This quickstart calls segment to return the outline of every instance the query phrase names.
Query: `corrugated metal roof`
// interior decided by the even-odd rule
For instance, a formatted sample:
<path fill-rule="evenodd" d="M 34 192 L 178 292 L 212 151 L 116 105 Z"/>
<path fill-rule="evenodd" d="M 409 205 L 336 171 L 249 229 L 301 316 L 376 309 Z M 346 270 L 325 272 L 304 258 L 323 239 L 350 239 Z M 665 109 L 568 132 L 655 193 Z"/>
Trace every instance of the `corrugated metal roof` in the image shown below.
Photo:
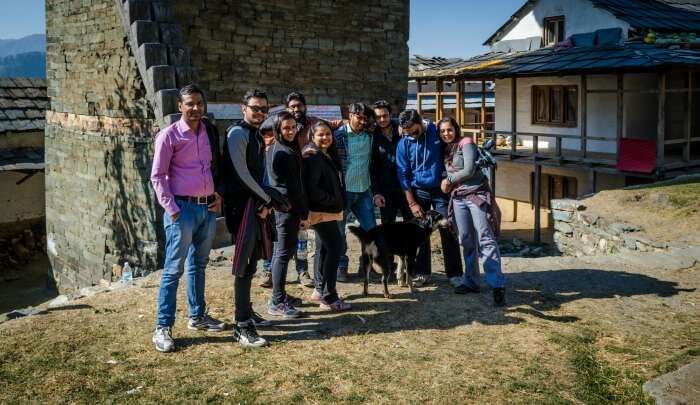
<path fill-rule="evenodd" d="M 576 47 L 561 49 L 545 48 L 530 52 L 512 53 L 489 53 L 472 58 L 455 61 L 450 59 L 440 64 L 440 59 L 433 58 L 428 61 L 424 58 L 411 59 L 409 77 L 413 79 L 444 77 L 476 78 L 507 77 L 526 75 L 553 75 L 591 72 L 614 71 L 618 69 L 635 69 L 644 70 L 661 67 L 700 65 L 700 51 L 695 50 L 660 48 L 652 45 L 630 43 L 617 46 Z"/>
<path fill-rule="evenodd" d="M 0 133 L 9 132 L 43 131 L 45 123 L 45 113 L 49 106 L 46 88 L 46 83 L 45 79 L 33 78 L 0 78 Z"/>
<path fill-rule="evenodd" d="M 662 31 L 700 31 L 700 14 L 696 8 L 699 3 L 689 0 L 606 0 L 591 0 L 594 6 L 606 10 L 635 28 L 644 29 L 650 29 Z"/>

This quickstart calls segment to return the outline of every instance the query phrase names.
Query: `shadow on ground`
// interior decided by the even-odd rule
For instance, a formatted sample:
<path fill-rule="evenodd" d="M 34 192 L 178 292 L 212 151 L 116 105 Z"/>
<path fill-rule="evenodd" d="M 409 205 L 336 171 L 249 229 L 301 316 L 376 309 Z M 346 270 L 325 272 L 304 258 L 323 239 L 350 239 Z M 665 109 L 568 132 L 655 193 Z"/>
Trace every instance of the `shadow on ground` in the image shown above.
<path fill-rule="evenodd" d="M 530 315 L 547 321 L 567 323 L 580 320 L 575 316 L 551 314 L 546 313 L 560 309 L 564 304 L 581 299 L 600 299 L 649 295 L 661 297 L 670 297 L 681 292 L 690 292 L 696 290 L 679 288 L 676 282 L 664 281 L 646 275 L 595 269 L 563 269 L 556 270 L 510 273 L 506 308 L 494 308 L 490 289 L 484 288 L 481 293 L 462 296 L 453 294 L 451 289 L 442 279 L 436 287 L 429 287 L 412 294 L 406 290 L 391 286 L 394 299 L 387 300 L 375 293 L 366 298 L 359 294 L 352 294 L 345 297 L 353 306 L 352 312 L 340 313 L 309 312 L 307 316 L 299 319 L 274 321 L 272 326 L 258 329 L 271 341 L 311 340 L 340 336 L 422 330 L 444 330 L 474 323 L 489 325 L 515 324 L 527 321 L 523 315 Z M 230 338 L 204 336 L 178 340 L 178 346 L 227 342 Z M 315 311 L 315 306 L 301 306 L 302 310 L 309 308 Z M 359 291 L 361 287 L 353 283 L 352 288 Z"/>

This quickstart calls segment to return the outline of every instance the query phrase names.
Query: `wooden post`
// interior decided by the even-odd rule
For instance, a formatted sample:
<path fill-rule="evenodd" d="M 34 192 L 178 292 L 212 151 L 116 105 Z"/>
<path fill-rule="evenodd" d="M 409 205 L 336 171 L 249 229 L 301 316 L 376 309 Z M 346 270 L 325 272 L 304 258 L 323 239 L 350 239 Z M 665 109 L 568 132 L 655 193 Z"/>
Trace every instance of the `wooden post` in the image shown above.
<path fill-rule="evenodd" d="M 686 135 L 686 142 L 684 146 L 683 153 L 683 159 L 686 163 L 690 161 L 691 138 L 692 122 L 692 112 L 693 94 L 692 87 L 693 89 L 692 77 L 692 73 L 689 69 L 688 74 L 688 80 L 687 87 L 688 91 L 687 96 L 687 100 L 685 112 L 684 123 Z"/>
<path fill-rule="evenodd" d="M 659 89 L 658 98 L 658 110 L 657 133 L 657 147 L 656 160 L 657 176 L 663 173 L 665 147 L 665 128 L 666 94 L 666 73 L 664 72 L 658 75 L 658 85 Z"/>
<path fill-rule="evenodd" d="M 480 117 L 480 121 L 481 135 L 482 139 L 485 139 L 486 134 L 485 133 L 486 128 L 485 121 L 486 114 L 485 107 L 485 81 L 481 79 L 481 102 Z M 494 134 L 494 138 L 498 135 Z M 498 139 L 493 139 L 496 140 Z"/>
<path fill-rule="evenodd" d="M 597 172 L 591 167 L 590 169 L 589 167 L 588 178 L 588 194 L 592 194 L 596 192 L 597 174 Z"/>
<path fill-rule="evenodd" d="M 462 128 L 465 128 L 464 123 L 465 125 L 464 110 L 463 112 L 464 106 L 464 80 L 456 79 L 455 78 L 457 86 L 457 106 L 456 119 Z"/>
<path fill-rule="evenodd" d="M 619 156 L 620 144 L 623 137 L 624 127 L 624 108 L 623 104 L 624 100 L 624 73 L 617 73 L 617 116 L 616 120 L 617 124 L 617 132 L 616 139 L 617 137 L 616 148 L 616 159 L 619 163 Z"/>
<path fill-rule="evenodd" d="M 511 143 L 511 153 L 510 157 L 512 160 L 517 150 L 517 91 L 517 82 L 514 76 L 511 80 Z"/>
<path fill-rule="evenodd" d="M 582 159 L 585 159 L 587 154 L 587 97 L 588 93 L 587 84 L 587 75 L 581 75 L 581 107 L 580 111 L 581 127 L 581 137 L 580 150 L 582 154 Z"/>
<path fill-rule="evenodd" d="M 442 119 L 442 111 L 443 101 L 442 97 L 443 87 L 442 89 L 443 84 L 443 80 L 436 80 L 436 118 L 435 120 L 436 122 Z"/>
<path fill-rule="evenodd" d="M 534 216 L 534 243 L 540 243 L 541 239 L 540 213 L 541 199 L 541 165 L 535 163 L 534 176 L 534 205 L 535 209 Z"/>

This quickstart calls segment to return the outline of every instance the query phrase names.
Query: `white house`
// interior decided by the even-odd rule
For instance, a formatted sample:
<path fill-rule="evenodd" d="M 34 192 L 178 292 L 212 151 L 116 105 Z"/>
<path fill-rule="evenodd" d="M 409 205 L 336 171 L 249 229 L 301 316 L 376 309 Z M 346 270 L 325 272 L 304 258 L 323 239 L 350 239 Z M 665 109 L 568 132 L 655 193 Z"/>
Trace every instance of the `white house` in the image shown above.
<path fill-rule="evenodd" d="M 465 125 L 464 132 L 479 137 L 494 137 L 501 140 L 498 150 L 499 165 L 496 176 L 496 192 L 506 217 L 515 220 L 530 216 L 539 239 L 540 210 L 532 210 L 537 205 L 546 213 L 552 198 L 577 197 L 590 192 L 665 178 L 700 169 L 700 103 L 696 101 L 699 95 L 700 47 L 696 34 L 700 31 L 700 0 L 530 0 L 484 42 L 492 51 L 466 60 L 418 59 L 411 66 L 410 78 L 417 81 L 417 109 L 432 108 L 428 101 L 434 98 L 436 120 L 453 114 L 443 105 L 443 90 L 457 88 L 459 100 L 468 82 L 481 81 L 495 84 L 495 124 L 492 131 L 485 123 L 477 128 Z M 466 125 L 463 112 L 453 116 Z M 543 226 L 549 225 L 545 214 Z"/>

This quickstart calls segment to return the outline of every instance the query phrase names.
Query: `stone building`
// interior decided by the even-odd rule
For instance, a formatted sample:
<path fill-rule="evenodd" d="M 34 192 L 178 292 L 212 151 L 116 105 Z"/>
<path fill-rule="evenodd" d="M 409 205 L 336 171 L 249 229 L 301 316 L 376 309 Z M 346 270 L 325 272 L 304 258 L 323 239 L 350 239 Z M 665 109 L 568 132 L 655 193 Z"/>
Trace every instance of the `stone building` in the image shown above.
<path fill-rule="evenodd" d="M 389 0 L 381 3 L 381 10 L 386 13 L 383 21 L 377 18 L 377 3 L 364 1 L 216 0 L 46 0 L 48 92 L 51 102 L 46 128 L 46 161 L 47 247 L 56 283 L 61 291 L 112 279 L 112 266 L 126 260 L 148 272 L 161 265 L 161 213 L 149 182 L 153 138 L 158 129 L 178 118 L 176 114 L 176 88 L 195 81 L 205 89 L 209 102 L 237 104 L 245 90 L 254 86 L 267 91 L 273 104 L 280 102 L 285 93 L 296 89 L 306 93 L 309 104 L 341 105 L 384 98 L 401 108 L 405 103 L 405 85 L 407 78 L 409 0 Z"/>
<path fill-rule="evenodd" d="M 0 202 L 3 208 L 0 212 L 0 238 L 20 232 L 42 222 L 45 210 L 44 197 L 44 115 L 48 105 L 45 80 L 36 78 L 0 78 L 0 191 Z"/>

